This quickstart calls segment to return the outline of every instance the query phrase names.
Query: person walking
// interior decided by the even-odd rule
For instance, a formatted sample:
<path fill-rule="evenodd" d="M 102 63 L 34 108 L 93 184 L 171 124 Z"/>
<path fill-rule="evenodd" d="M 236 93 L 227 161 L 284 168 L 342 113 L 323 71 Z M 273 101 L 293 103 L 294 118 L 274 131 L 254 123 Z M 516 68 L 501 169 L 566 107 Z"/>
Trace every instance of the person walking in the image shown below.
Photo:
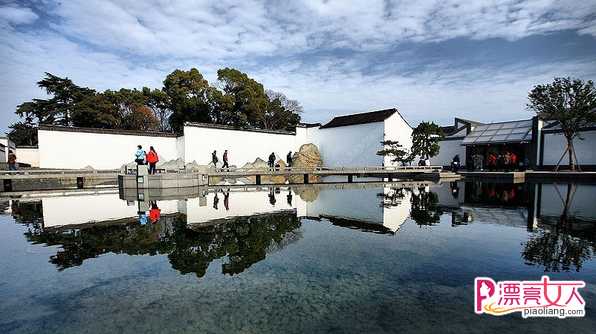
<path fill-rule="evenodd" d="M 269 157 L 268 159 L 268 163 L 269 167 L 273 170 L 273 169 L 275 166 L 275 159 L 276 157 L 274 152 L 272 152 Z"/>
<path fill-rule="evenodd" d="M 16 171 L 17 169 L 17 157 L 12 150 L 9 150 L 8 159 L 7 158 L 8 166 L 10 171 Z"/>
<path fill-rule="evenodd" d="M 137 164 L 138 165 L 143 165 L 145 164 L 146 152 L 143 150 L 141 145 L 139 145 L 137 146 L 137 150 L 135 153 L 135 161 Z"/>
<path fill-rule="evenodd" d="M 156 164 L 159 160 L 158 154 L 156 152 L 153 146 L 150 146 L 149 152 L 147 153 L 146 158 L 147 162 L 149 165 L 149 174 L 152 175 L 156 174 Z"/>
<path fill-rule="evenodd" d="M 212 162 L 215 168 L 216 166 L 217 168 L 217 165 L 218 161 L 219 161 L 217 157 L 217 153 L 215 149 L 212 153 Z"/>
<path fill-rule="evenodd" d="M 292 153 L 290 150 L 289 153 L 287 155 L 287 167 L 292 167 L 293 162 L 292 157 Z"/>
<path fill-rule="evenodd" d="M 228 150 L 225 150 L 223 156 L 223 162 L 222 169 L 225 168 L 227 168 L 229 171 L 228 154 Z"/>

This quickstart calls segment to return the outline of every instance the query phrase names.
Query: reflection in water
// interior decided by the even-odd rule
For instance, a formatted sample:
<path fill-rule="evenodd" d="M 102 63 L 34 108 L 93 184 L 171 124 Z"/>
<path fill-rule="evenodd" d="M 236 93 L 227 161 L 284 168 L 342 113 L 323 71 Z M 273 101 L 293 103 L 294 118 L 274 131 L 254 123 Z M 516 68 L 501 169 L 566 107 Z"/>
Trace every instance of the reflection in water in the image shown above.
<path fill-rule="evenodd" d="M 291 241 L 299 240 L 300 234 L 300 223 L 294 212 L 279 212 L 248 217 L 237 217 L 227 221 L 205 226 L 187 226 L 185 216 L 180 214 L 164 217 L 156 224 L 145 225 L 129 222 L 106 225 L 96 224 L 81 229 L 53 229 L 27 232 L 26 236 L 31 242 L 52 245 L 61 245 L 62 249 L 49 260 L 61 270 L 83 264 L 84 260 L 108 253 L 135 255 L 150 255 L 167 254 L 172 267 L 183 273 L 195 273 L 198 277 L 202 277 L 213 260 L 226 257 L 222 269 L 223 274 L 236 274 L 242 272 L 253 264 L 263 259 L 270 250 L 279 249 Z"/>
<path fill-rule="evenodd" d="M 63 246 L 51 260 L 60 269 L 80 265 L 86 260 L 108 252 L 130 254 L 167 254 L 172 266 L 183 273 L 195 272 L 200 278 L 214 259 L 223 259 L 222 273 L 237 274 L 263 258 L 271 248 L 280 249 L 291 240 L 299 239 L 302 218 L 323 220 L 336 226 L 381 234 L 395 235 L 409 218 L 419 226 L 434 226 L 440 224 L 442 215 L 451 220 L 451 226 L 464 228 L 471 223 L 484 223 L 530 229 L 529 238 L 522 245 L 521 256 L 526 264 L 543 267 L 545 271 L 579 271 L 584 263 L 594 256 L 596 212 L 589 199 L 596 197 L 596 185 L 521 184 L 485 183 L 477 182 L 452 182 L 442 185 L 407 183 L 339 188 L 303 187 L 286 188 L 272 187 L 256 191 L 238 191 L 228 188 L 201 193 L 198 198 L 171 200 L 157 200 L 152 194 L 143 194 L 144 202 L 125 202 L 118 199 L 112 204 L 106 206 L 106 210 L 113 209 L 114 213 L 97 212 L 106 216 L 103 220 L 94 217 L 80 218 L 72 223 L 56 224 L 68 221 L 69 212 L 60 209 L 78 199 L 71 197 L 65 202 L 58 198 L 49 198 L 38 201 L 14 201 L 11 206 L 15 221 L 29 225 L 27 236 L 31 242 Z M 108 202 L 114 196 L 101 198 L 101 202 Z M 276 201 L 285 193 L 286 201 Z M 217 205 L 223 195 L 223 207 Z"/>

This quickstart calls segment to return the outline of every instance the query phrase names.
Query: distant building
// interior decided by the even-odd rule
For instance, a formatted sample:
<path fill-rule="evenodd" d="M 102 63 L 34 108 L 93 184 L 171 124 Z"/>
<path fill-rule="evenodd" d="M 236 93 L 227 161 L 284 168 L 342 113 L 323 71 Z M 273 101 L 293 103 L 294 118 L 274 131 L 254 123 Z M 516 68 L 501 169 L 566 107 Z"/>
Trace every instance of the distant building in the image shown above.
<path fill-rule="evenodd" d="M 479 153 L 485 160 L 490 153 L 499 154 L 506 152 L 515 153 L 517 160 L 523 164 L 521 168 L 525 169 L 550 170 L 554 168 L 565 150 L 566 142 L 561 130 L 557 122 L 546 122 L 535 117 L 531 119 L 514 121 L 498 122 L 484 124 L 479 122 L 456 118 L 453 126 L 442 127 L 446 136 L 440 143 L 441 148 L 439 155 L 430 160 L 433 165 L 449 166 L 455 155 L 459 155 L 462 166 L 472 167 L 472 157 Z M 575 139 L 574 144 L 580 167 L 585 170 L 596 170 L 596 151 L 594 147 L 596 143 L 596 124 L 581 129 L 581 139 Z M 567 164 L 567 156 L 561 163 L 563 169 Z"/>

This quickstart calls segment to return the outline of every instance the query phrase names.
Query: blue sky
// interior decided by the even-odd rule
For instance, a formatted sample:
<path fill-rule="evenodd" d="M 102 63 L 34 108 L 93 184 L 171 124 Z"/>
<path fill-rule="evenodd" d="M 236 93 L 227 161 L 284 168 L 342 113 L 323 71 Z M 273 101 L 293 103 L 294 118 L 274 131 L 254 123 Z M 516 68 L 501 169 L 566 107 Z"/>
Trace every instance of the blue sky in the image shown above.
<path fill-rule="evenodd" d="M 525 107 L 527 92 L 536 84 L 550 82 L 554 76 L 568 76 L 596 80 L 596 0 L 574 1 L 475 1 L 455 0 L 433 1 L 349 1 L 345 0 L 241 1 L 181 1 L 167 0 L 121 1 L 114 0 L 12 1 L 0 0 L 0 126 L 5 130 L 16 118 L 14 111 L 17 104 L 45 94 L 34 85 L 47 72 L 73 79 L 77 84 L 101 90 L 125 87 L 160 87 L 165 75 L 175 69 L 197 68 L 214 84 L 216 69 L 227 66 L 236 67 L 263 83 L 266 88 L 283 92 L 290 98 L 299 100 L 304 107 L 303 120 L 324 122 L 336 115 L 396 107 L 412 125 L 426 119 L 449 125 L 455 116 L 489 122 L 532 117 Z"/>

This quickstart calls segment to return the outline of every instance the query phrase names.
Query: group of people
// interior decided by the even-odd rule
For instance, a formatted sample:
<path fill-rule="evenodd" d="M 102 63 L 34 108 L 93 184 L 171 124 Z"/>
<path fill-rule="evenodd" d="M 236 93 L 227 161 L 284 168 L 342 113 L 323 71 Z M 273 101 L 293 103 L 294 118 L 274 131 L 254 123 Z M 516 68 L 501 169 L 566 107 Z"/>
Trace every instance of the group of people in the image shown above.
<path fill-rule="evenodd" d="M 477 153 L 472 156 L 472 160 L 474 168 L 474 170 L 485 170 L 483 169 L 492 170 L 515 170 L 526 167 L 527 163 L 526 161 L 521 161 L 519 156 L 514 152 L 506 150 L 502 152 L 489 152 L 485 157 L 481 154 Z"/>
<path fill-rule="evenodd" d="M 276 155 L 274 151 L 268 156 L 268 168 L 273 169 L 279 167 L 279 165 L 276 165 Z M 227 148 L 222 155 L 223 162 L 220 168 L 224 169 L 224 168 L 229 170 L 229 156 Z M 217 151 L 215 149 L 211 155 L 211 161 L 213 165 L 217 168 L 217 164 L 219 163 L 219 159 L 217 155 Z M 287 167 L 292 167 L 293 164 L 292 151 L 289 151 L 286 157 Z"/>
<path fill-rule="evenodd" d="M 145 165 L 145 164 L 149 165 L 149 174 L 152 175 L 156 174 L 157 170 L 156 165 L 159 160 L 159 156 L 153 146 L 150 145 L 149 152 L 145 152 L 140 144 L 138 145 L 135 154 L 135 162 L 139 165 Z"/>

